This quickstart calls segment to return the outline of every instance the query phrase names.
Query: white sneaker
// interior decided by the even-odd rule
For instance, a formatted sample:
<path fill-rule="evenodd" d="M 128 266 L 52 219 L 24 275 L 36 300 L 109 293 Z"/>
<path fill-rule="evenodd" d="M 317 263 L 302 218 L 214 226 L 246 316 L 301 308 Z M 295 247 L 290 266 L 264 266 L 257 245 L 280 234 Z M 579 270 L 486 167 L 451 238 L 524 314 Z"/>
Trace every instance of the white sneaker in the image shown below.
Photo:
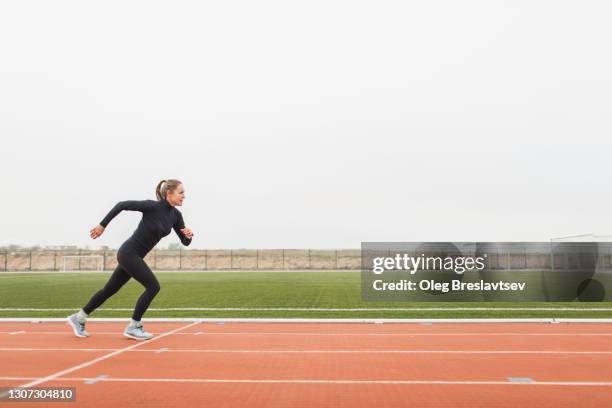
<path fill-rule="evenodd" d="M 77 314 L 73 314 L 73 315 L 68 316 L 67 320 L 68 324 L 72 327 L 75 336 L 83 338 L 86 337 L 90 337 L 89 333 L 85 330 L 85 323 L 80 322 L 77 318 Z"/>
<path fill-rule="evenodd" d="M 138 340 L 147 340 L 152 338 L 154 335 L 145 331 L 144 330 L 143 326 L 141 325 L 134 327 L 130 325 L 128 325 L 124 332 L 124 336 L 130 338 Z"/>

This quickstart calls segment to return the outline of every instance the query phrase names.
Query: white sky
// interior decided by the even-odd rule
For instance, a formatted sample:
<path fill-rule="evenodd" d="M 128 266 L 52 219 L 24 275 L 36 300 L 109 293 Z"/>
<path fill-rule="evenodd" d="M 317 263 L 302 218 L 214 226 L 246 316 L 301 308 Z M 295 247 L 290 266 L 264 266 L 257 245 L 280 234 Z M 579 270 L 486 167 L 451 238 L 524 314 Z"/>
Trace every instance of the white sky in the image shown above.
<path fill-rule="evenodd" d="M 193 248 L 358 248 L 361 241 L 539 241 L 555 236 L 585 233 L 612 234 L 611 156 L 612 70 L 610 3 L 571 1 L 326 1 L 270 1 L 104 1 L 17 1 L 0 3 L 0 168 L 3 177 L 0 244 L 119 246 L 137 225 L 139 214 L 125 212 L 114 220 L 100 240 L 90 241 L 88 232 L 118 200 L 154 198 L 154 186 L 162 178 L 181 178 L 188 196 L 181 211 L 195 234 Z M 161 245 L 178 241 L 173 233 Z"/>

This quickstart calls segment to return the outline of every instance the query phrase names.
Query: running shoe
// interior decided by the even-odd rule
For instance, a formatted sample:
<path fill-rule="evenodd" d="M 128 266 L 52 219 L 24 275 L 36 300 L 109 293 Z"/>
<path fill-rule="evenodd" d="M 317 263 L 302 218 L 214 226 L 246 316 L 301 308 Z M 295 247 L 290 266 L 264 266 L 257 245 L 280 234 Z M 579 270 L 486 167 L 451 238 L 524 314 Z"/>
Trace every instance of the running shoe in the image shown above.
<path fill-rule="evenodd" d="M 77 318 L 77 314 L 74 314 L 67 317 L 67 321 L 68 323 L 72 328 L 75 335 L 75 336 L 83 338 L 86 337 L 90 337 L 89 333 L 85 330 L 85 323 L 80 322 Z"/>
<path fill-rule="evenodd" d="M 143 326 L 141 325 L 134 327 L 130 325 L 128 325 L 124 332 L 124 336 L 130 338 L 138 340 L 147 340 L 152 338 L 154 335 L 145 331 L 144 330 Z"/>

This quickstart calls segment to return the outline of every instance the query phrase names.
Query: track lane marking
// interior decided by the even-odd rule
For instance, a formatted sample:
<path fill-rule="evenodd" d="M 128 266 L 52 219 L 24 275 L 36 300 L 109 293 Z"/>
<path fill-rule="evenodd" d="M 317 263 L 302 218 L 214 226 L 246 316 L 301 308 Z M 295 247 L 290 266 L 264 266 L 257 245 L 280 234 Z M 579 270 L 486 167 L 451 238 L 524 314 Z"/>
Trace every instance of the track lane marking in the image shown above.
<path fill-rule="evenodd" d="M 468 380 L 464 381 L 460 380 L 377 380 L 308 379 L 227 379 L 205 378 L 128 378 L 111 377 L 100 379 L 99 383 L 108 382 L 154 382 L 199 383 L 276 383 L 280 384 L 289 383 L 314 384 L 389 384 L 412 385 L 495 385 L 518 386 L 595 386 L 612 387 L 612 381 L 544 381 L 522 382 L 511 382 L 507 380 Z M 57 377 L 48 381 L 67 381 L 82 382 L 92 379 L 88 377 Z M 0 380 L 9 381 L 21 381 L 33 379 L 36 377 L 0 377 Z"/>
<path fill-rule="evenodd" d="M 28 388 L 36 386 L 63 376 L 67 374 L 92 365 L 104 360 L 106 360 L 117 355 L 134 349 L 146 343 L 150 343 L 180 331 L 194 326 L 201 323 L 200 321 L 196 321 L 189 324 L 159 335 L 149 340 L 139 342 L 121 349 L 116 350 L 110 353 L 68 368 L 49 375 L 21 385 L 17 388 Z M 8 395 L 8 391 L 0 394 L 0 399 Z"/>
<path fill-rule="evenodd" d="M 548 350 L 325 350 L 321 349 L 309 350 L 264 350 L 242 349 L 174 349 L 163 347 L 156 349 L 138 349 L 128 350 L 125 352 L 148 352 L 156 354 L 171 352 L 178 353 L 251 353 L 255 354 L 259 353 L 266 354 L 328 354 L 494 354 L 522 354 L 527 355 L 531 354 L 570 355 L 612 355 L 612 351 Z M 0 352 L 110 352 L 122 350 L 114 348 L 41 348 L 1 347 Z"/>
<path fill-rule="evenodd" d="M 244 332 L 210 332 L 200 332 L 176 333 L 172 335 L 204 336 L 217 335 L 276 335 L 317 336 L 412 336 L 416 337 L 439 336 L 532 336 L 536 337 L 541 336 L 594 336 L 598 337 L 603 336 L 612 336 L 612 333 L 605 332 L 603 333 L 545 333 L 513 332 L 472 332 L 468 333 L 462 332 L 420 333 L 357 333 L 351 332 L 347 333 L 337 332 L 332 333 L 314 332 L 252 332 L 248 331 Z M 16 332 L 0 331 L 0 334 L 42 334 L 67 335 L 67 331 L 26 331 Z M 122 333 L 118 332 L 100 332 L 92 331 L 92 335 L 118 335 Z M 154 334 L 159 334 L 159 332 L 151 332 Z"/>

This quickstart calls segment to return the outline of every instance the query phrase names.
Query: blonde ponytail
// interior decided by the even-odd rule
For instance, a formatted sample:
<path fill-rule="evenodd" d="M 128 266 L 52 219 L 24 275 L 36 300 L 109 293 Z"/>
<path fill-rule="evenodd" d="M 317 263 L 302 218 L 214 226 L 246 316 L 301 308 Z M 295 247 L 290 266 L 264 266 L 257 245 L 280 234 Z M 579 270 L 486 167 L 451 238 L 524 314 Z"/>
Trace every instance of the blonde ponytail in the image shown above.
<path fill-rule="evenodd" d="M 156 193 L 157 200 L 162 200 L 166 199 L 167 193 L 175 190 L 178 186 L 182 184 L 179 180 L 173 179 L 166 180 L 161 180 L 158 184 L 155 191 Z"/>

